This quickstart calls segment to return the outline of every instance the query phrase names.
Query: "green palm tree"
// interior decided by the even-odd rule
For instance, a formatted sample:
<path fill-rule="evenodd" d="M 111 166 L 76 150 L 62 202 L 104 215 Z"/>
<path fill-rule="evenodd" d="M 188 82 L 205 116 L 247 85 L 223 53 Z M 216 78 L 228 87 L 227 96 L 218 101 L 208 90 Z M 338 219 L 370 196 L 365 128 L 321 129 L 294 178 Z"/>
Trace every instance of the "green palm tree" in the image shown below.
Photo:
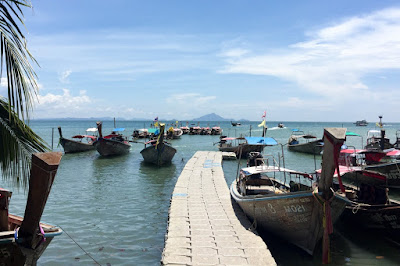
<path fill-rule="evenodd" d="M 29 114 L 32 110 L 33 104 L 37 97 L 38 87 L 36 80 L 37 76 L 30 63 L 31 62 L 38 64 L 27 48 L 25 38 L 19 26 L 24 26 L 22 8 L 26 7 L 31 8 L 30 2 L 26 0 L 1 0 L 0 5 L 0 77 L 7 79 L 8 97 L 0 96 L 0 168 L 3 179 L 8 179 L 12 178 L 17 184 L 21 183 L 26 186 L 29 174 L 31 154 L 38 151 L 40 152 L 48 150 L 46 143 L 37 134 L 36 135 L 24 121 L 29 121 Z"/>

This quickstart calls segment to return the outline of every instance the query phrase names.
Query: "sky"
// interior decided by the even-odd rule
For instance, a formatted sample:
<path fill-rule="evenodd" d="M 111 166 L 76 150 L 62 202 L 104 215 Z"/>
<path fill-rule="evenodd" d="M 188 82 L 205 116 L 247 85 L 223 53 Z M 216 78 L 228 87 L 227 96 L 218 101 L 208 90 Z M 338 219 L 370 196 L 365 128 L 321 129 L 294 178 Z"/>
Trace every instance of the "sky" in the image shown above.
<path fill-rule="evenodd" d="M 384 121 L 400 122 L 400 45 L 400 1 L 353 0 L 317 1 L 223 0 L 215 1 L 159 0 L 155 1 L 117 0 L 112 1 L 94 0 L 32 0 L 33 9 L 24 9 L 27 45 L 40 66 L 34 65 L 40 89 L 31 118 L 61 118 L 116 117 L 128 119 L 152 119 L 157 116 L 163 119 L 186 121 L 211 113 L 230 119 L 260 120 L 265 110 L 269 121 L 328 121 L 352 122 L 363 119 L 372 122 L 378 121 L 378 116 L 383 115 Z M 8 95 L 3 77 L 0 84 L 0 95 Z"/>

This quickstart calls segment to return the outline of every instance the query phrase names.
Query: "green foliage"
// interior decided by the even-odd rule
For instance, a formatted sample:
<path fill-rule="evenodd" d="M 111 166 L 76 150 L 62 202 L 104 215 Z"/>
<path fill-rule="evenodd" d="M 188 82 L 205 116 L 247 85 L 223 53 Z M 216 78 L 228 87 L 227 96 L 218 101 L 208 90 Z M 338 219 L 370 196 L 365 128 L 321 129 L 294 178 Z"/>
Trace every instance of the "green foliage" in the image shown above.
<path fill-rule="evenodd" d="M 25 123 L 25 119 L 29 119 L 29 112 L 31 111 L 38 92 L 37 77 L 30 63 L 31 61 L 37 64 L 36 61 L 27 49 L 25 37 L 20 28 L 20 25 L 24 27 L 22 7 L 31 7 L 30 3 L 25 0 L 0 0 L 0 77 L 6 77 L 8 88 L 8 98 L 0 98 L 0 169 L 3 178 L 7 179 L 12 178 L 18 185 L 20 181 L 25 187 L 28 180 L 32 153 L 37 152 L 42 152 L 48 150 L 47 146 L 44 141 L 29 128 Z"/>
<path fill-rule="evenodd" d="M 25 187 L 28 181 L 31 159 L 31 154 L 38 151 L 42 152 L 49 151 L 43 140 L 37 135 L 21 120 L 20 121 L 15 112 L 9 113 L 8 103 L 0 98 L 0 168 L 4 179 L 13 178 L 16 183 L 22 182 Z M 11 116 L 12 124 L 8 118 Z"/>

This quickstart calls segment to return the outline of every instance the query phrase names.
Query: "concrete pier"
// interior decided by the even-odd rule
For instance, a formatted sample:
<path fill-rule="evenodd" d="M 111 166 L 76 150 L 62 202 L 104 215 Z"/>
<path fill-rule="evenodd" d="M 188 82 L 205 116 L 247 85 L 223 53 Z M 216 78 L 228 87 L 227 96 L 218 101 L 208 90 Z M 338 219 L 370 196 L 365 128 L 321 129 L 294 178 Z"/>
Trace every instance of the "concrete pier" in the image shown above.
<path fill-rule="evenodd" d="M 232 203 L 222 168 L 222 152 L 198 151 L 187 163 L 178 179 L 172 196 L 169 214 L 169 225 L 161 261 L 162 265 L 276 265 L 275 261 L 263 240 L 256 233 L 251 230 L 251 224 L 238 206 Z"/>

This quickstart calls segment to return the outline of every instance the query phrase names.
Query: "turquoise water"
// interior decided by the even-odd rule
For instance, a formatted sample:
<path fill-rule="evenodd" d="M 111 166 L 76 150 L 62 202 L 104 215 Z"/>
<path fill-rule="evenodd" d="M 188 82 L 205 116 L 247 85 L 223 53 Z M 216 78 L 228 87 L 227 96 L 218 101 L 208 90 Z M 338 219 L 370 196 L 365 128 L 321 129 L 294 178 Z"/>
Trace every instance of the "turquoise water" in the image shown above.
<path fill-rule="evenodd" d="M 220 136 L 197 136 L 183 135 L 181 139 L 169 141 L 178 150 L 171 165 L 159 168 L 143 163 L 140 151 L 145 145 L 133 143 L 129 155 L 110 158 L 103 158 L 95 151 L 77 154 L 64 154 L 43 215 L 42 221 L 61 227 L 66 232 L 53 240 L 38 262 L 39 265 L 88 265 L 97 262 L 102 265 L 159 265 L 163 248 L 167 226 L 169 202 L 175 183 L 186 162 L 199 150 L 218 150 L 215 144 Z M 338 223 L 332 238 L 332 255 L 334 264 L 363 265 L 370 264 L 400 265 L 399 247 L 375 235 Z M 280 143 L 285 145 L 294 127 L 322 138 L 324 127 L 345 127 L 363 137 L 348 137 L 347 144 L 360 148 L 366 140 L 367 131 L 375 126 L 355 127 L 352 123 L 284 122 L 286 129 L 276 129 L 277 122 L 268 122 L 267 136 L 273 137 Z M 53 131 L 53 149 L 62 152 L 62 147 L 57 145 L 58 141 L 57 127 L 62 126 L 64 138 L 84 133 L 86 128 L 95 127 L 95 121 L 32 121 L 31 126 L 51 147 Z M 267 234 L 262 235 L 279 265 L 318 265 L 321 261 L 320 252 L 313 258 L 294 247 Z M 285 146 L 278 146 L 266 148 L 266 153 L 275 155 L 284 152 L 286 167 L 307 172 L 313 172 L 315 168 L 319 168 L 321 157 L 288 152 Z M 209 126 L 220 125 L 227 136 L 249 135 L 250 124 L 252 136 L 261 136 L 261 128 L 256 126 L 261 122 L 244 122 L 238 127 L 232 127 L 230 122 L 201 122 L 199 126 Z M 3 181 L 2 186 L 13 191 L 10 207 L 10 213 L 23 215 L 27 196 L 25 191 Z M 125 135 L 131 135 L 133 130 L 149 126 L 151 122 L 139 122 L 117 121 L 117 127 L 126 127 Z M 224 161 L 223 166 L 228 185 L 235 177 L 238 165 L 237 161 Z M 400 128 L 400 124 L 387 124 L 386 129 L 387 135 L 394 143 L 396 130 Z M 104 134 L 112 131 L 113 122 L 107 121 L 102 124 Z"/>

